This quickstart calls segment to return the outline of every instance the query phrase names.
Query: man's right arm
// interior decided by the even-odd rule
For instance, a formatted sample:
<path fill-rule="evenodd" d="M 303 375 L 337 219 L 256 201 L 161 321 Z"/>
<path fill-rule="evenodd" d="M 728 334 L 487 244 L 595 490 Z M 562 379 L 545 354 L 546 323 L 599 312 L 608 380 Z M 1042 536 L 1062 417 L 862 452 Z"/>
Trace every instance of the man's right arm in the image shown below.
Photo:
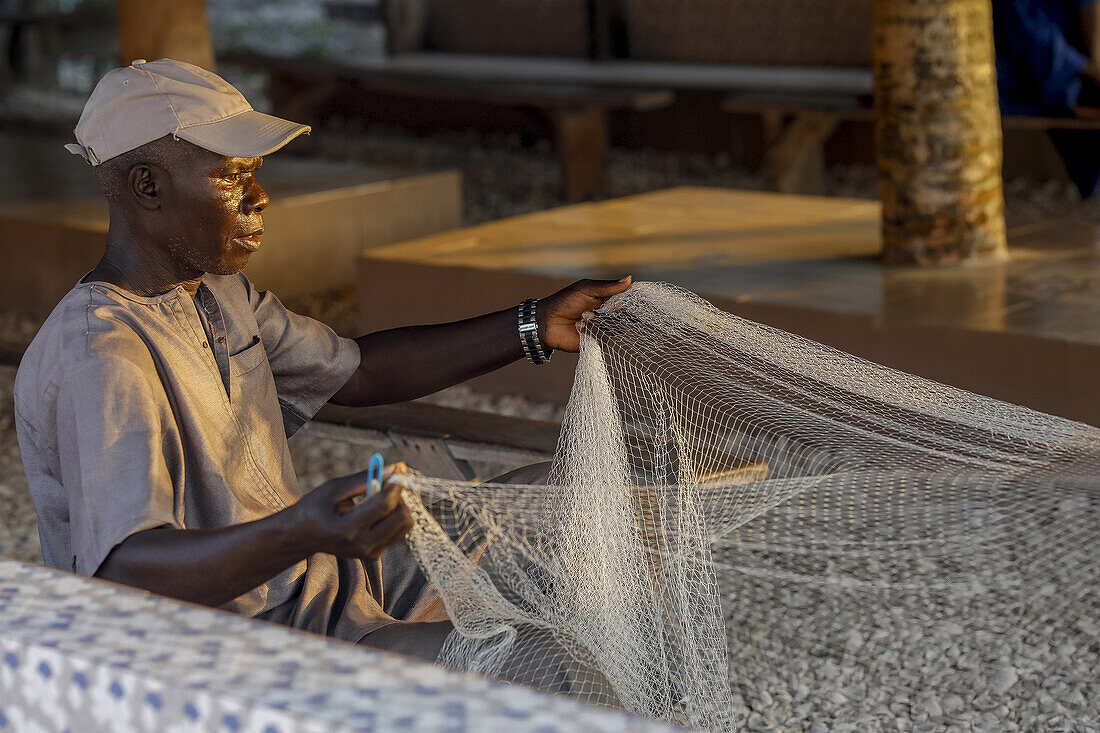
<path fill-rule="evenodd" d="M 382 491 L 357 506 L 353 500 L 366 492 L 366 474 L 361 473 L 328 481 L 291 506 L 269 517 L 240 525 L 211 529 L 156 528 L 134 533 L 113 549 L 95 573 L 97 577 L 145 589 L 155 593 L 210 606 L 219 606 L 247 592 L 314 553 L 327 553 L 342 557 L 377 558 L 386 547 L 404 537 L 412 527 L 412 517 L 402 499 L 401 487 L 392 480 L 393 474 L 405 472 L 403 463 L 388 468 Z"/>

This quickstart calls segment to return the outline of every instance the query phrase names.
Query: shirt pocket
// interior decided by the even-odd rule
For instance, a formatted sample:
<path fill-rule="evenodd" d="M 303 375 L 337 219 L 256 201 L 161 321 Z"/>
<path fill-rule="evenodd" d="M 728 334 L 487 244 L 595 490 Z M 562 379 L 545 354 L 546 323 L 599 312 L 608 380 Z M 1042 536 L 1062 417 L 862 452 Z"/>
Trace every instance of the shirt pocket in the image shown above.
<path fill-rule="evenodd" d="M 248 374 L 262 365 L 267 363 L 266 353 L 262 342 L 257 338 L 254 343 L 243 350 L 229 357 L 231 380 Z"/>

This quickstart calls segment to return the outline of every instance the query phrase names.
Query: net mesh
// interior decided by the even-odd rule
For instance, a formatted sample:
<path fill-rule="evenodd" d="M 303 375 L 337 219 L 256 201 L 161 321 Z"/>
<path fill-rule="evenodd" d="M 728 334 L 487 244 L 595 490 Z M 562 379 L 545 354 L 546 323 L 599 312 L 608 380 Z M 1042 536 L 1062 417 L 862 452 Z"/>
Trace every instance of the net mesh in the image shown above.
<path fill-rule="evenodd" d="M 664 284 L 639 283 L 607 303 L 586 326 L 575 381 L 549 481 L 545 486 L 491 485 L 409 477 L 409 501 L 416 520 L 410 545 L 445 601 L 456 629 L 443 648 L 440 662 L 674 722 L 717 730 L 748 726 L 902 728 L 951 724 L 1024 729 L 1097 725 L 1100 702 L 1100 440 L 1096 429 L 900 373 L 781 331 L 726 314 L 688 292 Z"/>

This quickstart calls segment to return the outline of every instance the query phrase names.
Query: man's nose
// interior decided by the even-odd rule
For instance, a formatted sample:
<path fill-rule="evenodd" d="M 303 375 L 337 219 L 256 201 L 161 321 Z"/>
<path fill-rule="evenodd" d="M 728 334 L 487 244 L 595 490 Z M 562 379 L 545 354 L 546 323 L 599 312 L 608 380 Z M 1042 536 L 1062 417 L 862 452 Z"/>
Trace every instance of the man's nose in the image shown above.
<path fill-rule="evenodd" d="M 241 204 L 241 212 L 245 215 L 249 215 L 263 211 L 269 203 L 269 198 L 266 192 L 255 179 L 252 179 L 251 185 L 246 191 Z"/>

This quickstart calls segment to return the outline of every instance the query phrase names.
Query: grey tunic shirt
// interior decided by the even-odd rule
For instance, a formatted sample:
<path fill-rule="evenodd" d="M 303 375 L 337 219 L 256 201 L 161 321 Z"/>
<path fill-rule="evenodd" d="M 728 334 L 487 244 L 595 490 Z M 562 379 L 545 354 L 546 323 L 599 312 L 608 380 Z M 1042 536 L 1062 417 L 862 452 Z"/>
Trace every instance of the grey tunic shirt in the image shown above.
<path fill-rule="evenodd" d="M 291 462 L 287 441 L 348 379 L 361 360 L 356 342 L 338 337 L 325 324 L 288 312 L 273 294 L 256 291 L 245 276 L 207 276 L 194 300 L 181 288 L 153 297 L 140 297 L 104 282 L 81 283 L 68 293 L 44 324 L 21 362 L 15 385 L 16 424 L 24 466 L 37 513 L 44 560 L 48 565 L 93 576 L 112 549 L 133 533 L 156 527 L 214 528 L 256 520 L 283 509 L 302 496 Z M 363 562 L 316 554 L 225 605 L 226 609 L 354 641 L 393 619 L 383 611 L 380 582 Z"/>

